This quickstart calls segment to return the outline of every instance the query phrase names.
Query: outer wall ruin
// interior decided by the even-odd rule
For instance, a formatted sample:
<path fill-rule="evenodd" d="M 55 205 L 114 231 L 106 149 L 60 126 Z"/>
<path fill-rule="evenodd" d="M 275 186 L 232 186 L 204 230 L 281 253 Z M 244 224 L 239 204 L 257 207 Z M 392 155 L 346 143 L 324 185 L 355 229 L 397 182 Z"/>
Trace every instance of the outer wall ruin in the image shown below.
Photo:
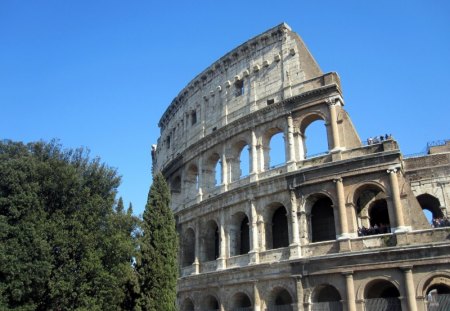
<path fill-rule="evenodd" d="M 345 109 L 339 77 L 336 73 L 323 73 L 299 36 L 284 23 L 248 41 L 225 55 L 191 81 L 170 104 L 159 122 L 161 136 L 152 150 L 153 172 L 162 172 L 169 182 L 172 195 L 171 207 L 174 211 L 180 236 L 178 303 L 180 310 L 359 310 L 437 310 L 450 300 L 450 227 L 446 226 L 450 199 L 450 143 L 445 141 L 430 148 L 428 154 L 405 159 L 392 136 L 382 136 L 365 143 L 361 141 Z M 323 120 L 326 129 L 323 139 L 329 144 L 327 153 L 314 156 L 308 153 L 306 130 L 316 120 Z M 283 136 L 284 150 L 274 150 L 284 155 L 285 162 L 280 165 L 272 161 L 271 140 L 278 134 Z M 427 216 L 435 220 L 432 227 Z"/>

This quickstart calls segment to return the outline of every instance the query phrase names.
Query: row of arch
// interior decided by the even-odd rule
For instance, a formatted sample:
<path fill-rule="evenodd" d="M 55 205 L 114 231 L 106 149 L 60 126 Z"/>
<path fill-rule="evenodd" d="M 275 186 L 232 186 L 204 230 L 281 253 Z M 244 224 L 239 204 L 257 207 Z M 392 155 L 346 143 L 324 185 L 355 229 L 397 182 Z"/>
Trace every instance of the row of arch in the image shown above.
<path fill-rule="evenodd" d="M 364 286 L 363 295 L 365 310 L 370 311 L 381 310 L 402 311 L 402 306 L 399 284 L 388 279 L 384 278 L 378 278 L 369 282 Z M 255 303 L 260 304 L 260 302 L 255 302 L 251 295 L 247 292 L 243 291 L 238 291 L 232 295 L 230 299 L 223 299 L 222 306 L 220 300 L 217 295 L 209 293 L 196 301 L 193 298 L 187 297 L 181 302 L 181 311 L 191 311 L 200 310 L 205 311 L 228 310 L 253 310 Z M 341 294 L 337 288 L 328 283 L 324 283 L 315 287 L 310 293 L 305 295 L 303 303 L 311 305 L 310 310 L 327 310 L 340 311 L 344 309 L 343 302 L 345 294 Z M 287 288 L 279 286 L 273 288 L 267 298 L 266 305 L 266 310 L 271 311 L 292 311 L 297 310 L 297 293 L 293 293 Z M 439 295 L 450 295 L 450 279 L 441 277 L 437 277 L 431 278 L 424 282 L 425 290 L 422 297 L 427 297 L 431 292 L 435 292 Z"/>
<path fill-rule="evenodd" d="M 288 162 L 302 161 L 313 154 L 333 149 L 332 137 L 327 114 L 320 111 L 316 111 L 301 119 L 295 128 L 292 117 L 288 115 L 289 123 L 284 118 L 272 123 L 262 132 L 250 131 L 238 135 L 228 140 L 226 145 L 217 145 L 198 158 L 186 164 L 184 169 L 170 178 L 169 183 L 173 194 L 177 195 L 184 193 L 187 197 L 197 194 L 200 190 L 204 193 L 218 186 L 228 184 L 239 180 L 249 175 L 263 172 Z"/>
<path fill-rule="evenodd" d="M 189 226 L 183 231 L 181 242 L 181 267 L 192 265 L 195 261 L 202 262 L 217 260 L 220 255 L 220 243 L 226 243 L 228 250 L 228 254 L 222 254 L 223 258 L 247 254 L 251 251 L 276 249 L 289 246 L 292 242 L 291 210 L 278 202 L 267 205 L 264 209 L 266 215 L 260 215 L 260 228 L 251 218 L 251 213 L 240 211 L 233 214 L 223 226 L 226 233 L 221 236 L 220 231 L 220 221 L 211 219 L 201 225 L 202 227 L 196 232 L 195 227 Z M 300 220 L 306 222 L 305 226 L 300 226 L 300 230 L 304 230 L 303 235 L 310 243 L 333 240 L 337 237 L 338 229 L 337 221 L 338 213 L 332 199 L 324 194 L 320 193 L 310 196 L 306 202 L 306 214 Z M 393 216 L 385 193 L 382 189 L 371 185 L 366 185 L 359 192 L 354 209 L 356 218 L 354 222 L 354 227 L 380 228 L 377 233 L 381 234 L 390 232 Z M 443 216 L 438 199 L 429 194 L 423 194 L 417 197 L 422 206 L 423 210 L 431 214 L 434 218 Z M 252 241 L 252 233 L 253 229 L 265 236 L 259 236 L 257 241 Z M 357 228 L 353 228 L 353 232 L 357 232 Z M 196 243 L 200 244 L 196 249 Z"/>

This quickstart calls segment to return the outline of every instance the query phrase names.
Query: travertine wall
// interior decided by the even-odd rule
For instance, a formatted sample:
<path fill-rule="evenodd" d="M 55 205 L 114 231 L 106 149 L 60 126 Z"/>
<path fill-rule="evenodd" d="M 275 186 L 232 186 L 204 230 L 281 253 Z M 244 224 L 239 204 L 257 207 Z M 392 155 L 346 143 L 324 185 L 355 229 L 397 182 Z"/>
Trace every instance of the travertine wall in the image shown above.
<path fill-rule="evenodd" d="M 201 73 L 180 92 L 163 115 L 159 124 L 161 131 L 161 137 L 158 142 L 155 169 L 157 170 L 170 159 L 191 144 L 223 126 L 271 103 L 275 103 L 303 92 L 305 87 L 303 83 L 308 80 L 321 76 L 322 72 L 299 37 L 285 24 L 282 24 L 250 40 L 228 53 Z"/>
<path fill-rule="evenodd" d="M 450 292 L 449 228 L 431 228 L 418 196 L 426 193 L 426 204 L 440 201 L 438 210 L 448 214 L 450 166 L 450 152 L 438 147 L 439 154 L 404 160 L 395 140 L 390 137 L 369 145 L 362 143 L 345 108 L 338 75 L 334 73 L 323 74 L 299 37 L 284 23 L 239 46 L 206 69 L 184 88 L 170 105 L 160 120 L 161 137 L 152 151 L 154 173 L 161 171 L 168 180 L 172 195 L 171 207 L 174 211 L 180 236 L 180 277 L 178 285 L 178 301 L 180 310 L 314 310 L 321 307 L 336 310 L 378 310 L 373 305 L 386 298 L 385 291 L 402 310 L 426 310 L 425 296 L 434 288 Z M 306 148 L 306 129 L 316 120 L 324 120 L 328 152 L 311 157 Z M 278 152 L 285 155 L 285 163 L 275 166 L 271 159 L 271 139 L 280 132 L 283 136 L 284 148 Z M 240 155 L 248 151 L 248 175 L 244 175 Z M 360 234 L 370 228 L 370 234 Z"/>

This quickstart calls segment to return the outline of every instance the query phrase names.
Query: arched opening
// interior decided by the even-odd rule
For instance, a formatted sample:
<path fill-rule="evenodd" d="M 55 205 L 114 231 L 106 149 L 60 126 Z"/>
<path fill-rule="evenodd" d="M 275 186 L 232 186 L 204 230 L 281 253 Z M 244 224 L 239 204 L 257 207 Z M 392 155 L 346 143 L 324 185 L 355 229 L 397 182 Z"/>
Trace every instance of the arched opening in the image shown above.
<path fill-rule="evenodd" d="M 202 310 L 209 311 L 216 311 L 220 309 L 219 303 L 215 296 L 211 296 L 213 295 L 208 295 L 204 300 L 204 302 Z"/>
<path fill-rule="evenodd" d="M 180 193 L 181 191 L 181 178 L 180 176 L 176 176 L 172 181 L 170 187 L 170 188 L 172 195 L 175 193 Z"/>
<path fill-rule="evenodd" d="M 222 183 L 222 174 L 220 156 L 218 153 L 213 153 L 208 157 L 207 157 L 203 167 L 202 174 L 202 189 L 211 191 Z"/>
<path fill-rule="evenodd" d="M 204 253 L 205 257 L 205 261 L 211 261 L 216 260 L 219 256 L 219 245 L 220 241 L 219 234 L 219 229 L 216 223 L 216 222 L 211 220 L 207 223 L 206 228 L 206 232 L 204 241 L 205 251 Z"/>
<path fill-rule="evenodd" d="M 231 173 L 230 179 L 232 181 L 236 181 L 249 175 L 250 169 L 250 151 L 247 142 L 243 140 L 239 140 L 239 141 L 233 144 L 232 149 L 230 156 L 227 160 L 228 171 Z"/>
<path fill-rule="evenodd" d="M 430 223 L 431 225 L 432 223 L 434 227 L 439 227 L 444 215 L 440 207 L 441 205 L 439 199 L 429 194 L 425 193 L 418 196 L 417 195 L 417 199 L 425 215 Z"/>
<path fill-rule="evenodd" d="M 329 149 L 326 129 L 325 122 L 317 116 L 317 119 L 313 121 L 305 128 L 303 138 L 304 148 L 304 152 L 305 158 L 309 158 L 321 155 L 327 153 Z"/>
<path fill-rule="evenodd" d="M 186 193 L 189 194 L 196 194 L 198 189 L 199 189 L 199 173 L 197 165 L 191 164 L 188 169 L 187 171 L 186 178 Z"/>
<path fill-rule="evenodd" d="M 364 236 L 378 234 L 390 233 L 390 229 L 391 225 L 388 207 L 385 193 L 379 188 L 373 185 L 367 185 L 360 188 L 356 193 L 355 200 L 358 228 L 358 236 Z"/>
<path fill-rule="evenodd" d="M 240 166 L 239 178 L 243 178 L 249 175 L 250 173 L 250 151 L 249 146 L 246 144 L 242 146 L 242 147 L 239 158 L 239 168 Z"/>
<path fill-rule="evenodd" d="M 432 291 L 434 290 L 439 294 L 450 294 L 450 286 L 446 284 L 441 284 L 437 283 L 439 284 L 434 284 L 427 289 L 427 294 Z"/>
<path fill-rule="evenodd" d="M 234 311 L 250 311 L 252 306 L 252 304 L 250 298 L 244 293 L 238 293 L 233 296 L 232 309 Z"/>
<path fill-rule="evenodd" d="M 219 160 L 216 163 L 214 170 L 215 174 L 214 185 L 216 187 L 222 184 L 222 163 L 219 158 Z"/>
<path fill-rule="evenodd" d="M 179 207 L 182 200 L 181 195 L 181 178 L 179 175 L 174 178 L 173 179 L 170 184 L 171 198 L 171 206 L 175 209 L 177 209 Z"/>
<path fill-rule="evenodd" d="M 181 308 L 182 311 L 194 311 L 194 305 L 191 299 L 187 298 L 183 301 Z"/>
<path fill-rule="evenodd" d="M 290 294 L 286 289 L 282 288 L 279 288 L 274 290 L 271 296 L 271 301 L 268 307 L 268 311 L 293 311 L 293 305 L 292 307 L 293 302 L 292 298 Z"/>
<path fill-rule="evenodd" d="M 271 128 L 266 134 L 263 140 L 264 156 L 264 169 L 267 170 L 280 166 L 286 162 L 286 151 L 285 146 L 284 135 L 282 130 L 278 128 Z"/>
<path fill-rule="evenodd" d="M 284 206 L 278 203 L 272 206 L 273 213 L 271 218 L 271 222 L 267 224 L 266 231 L 266 249 L 275 249 L 289 246 L 289 238 L 288 227 L 287 212 Z"/>
<path fill-rule="evenodd" d="M 434 310 L 432 311 L 443 310 L 450 310 L 450 279 L 446 276 L 437 276 L 427 281 L 427 285 L 425 286 L 426 290 L 425 292 L 427 305 L 428 305 L 428 310 Z"/>
<path fill-rule="evenodd" d="M 334 211 L 332 206 L 332 202 L 330 198 L 325 196 L 319 196 L 313 205 L 311 211 L 311 235 L 312 233 L 311 241 L 316 242 L 332 240 L 336 240 L 336 231 L 335 226 Z"/>
<path fill-rule="evenodd" d="M 313 293 L 312 298 L 312 306 L 311 310 L 313 311 L 326 310 L 341 311 L 342 309 L 341 296 L 337 289 L 331 285 L 325 284 L 326 285 L 321 285 L 316 288 Z"/>
<path fill-rule="evenodd" d="M 184 267 L 189 266 L 193 264 L 195 260 L 195 235 L 194 231 L 190 228 L 184 232 L 182 239 L 182 254 L 181 259 L 182 257 L 181 263 L 182 267 Z"/>
<path fill-rule="evenodd" d="M 365 306 L 367 311 L 375 311 L 384 310 L 401 311 L 401 303 L 399 299 L 400 293 L 396 286 L 390 282 L 386 280 L 376 280 L 371 282 L 366 286 L 365 293 Z"/>
<path fill-rule="evenodd" d="M 246 215 L 242 221 L 241 220 L 240 231 L 240 242 L 239 253 L 242 254 L 246 254 L 248 253 L 250 249 L 249 238 L 249 221 L 247 216 Z"/>
<path fill-rule="evenodd" d="M 246 254 L 249 252 L 250 248 L 249 221 L 247 216 L 242 212 L 233 215 L 232 220 L 229 226 L 230 246 L 230 255 L 233 256 Z"/>

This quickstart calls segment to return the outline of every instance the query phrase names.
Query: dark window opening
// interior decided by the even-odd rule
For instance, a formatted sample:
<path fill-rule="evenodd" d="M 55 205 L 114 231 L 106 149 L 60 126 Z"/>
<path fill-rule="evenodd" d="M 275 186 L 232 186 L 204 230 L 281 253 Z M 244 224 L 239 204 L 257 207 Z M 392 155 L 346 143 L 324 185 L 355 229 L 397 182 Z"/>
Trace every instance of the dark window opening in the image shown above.
<path fill-rule="evenodd" d="M 248 253 L 250 249 L 249 238 L 250 238 L 249 233 L 249 229 L 248 218 L 246 217 L 242 220 L 240 228 L 240 247 L 239 254 L 246 254 Z"/>
<path fill-rule="evenodd" d="M 205 244 L 205 261 L 211 261 L 216 260 L 219 256 L 219 246 L 220 240 L 219 229 L 217 225 L 213 222 L 208 225 L 208 227 L 207 232 L 205 238 L 206 243 Z"/>
<path fill-rule="evenodd" d="M 267 105 L 275 104 L 274 103 L 274 99 L 268 99 L 267 101 Z"/>
<path fill-rule="evenodd" d="M 214 259 L 220 258 L 219 257 L 219 247 L 220 241 L 219 230 L 217 226 L 216 229 L 214 233 Z"/>
<path fill-rule="evenodd" d="M 334 219 L 334 214 L 332 206 L 332 201 L 328 197 L 324 197 L 317 200 L 313 206 L 311 212 L 312 239 L 312 242 L 317 242 L 331 240 L 336 240 L 335 224 Z"/>
<path fill-rule="evenodd" d="M 197 115 L 196 111 L 193 111 L 191 115 L 191 125 L 193 125 L 197 123 Z"/>
<path fill-rule="evenodd" d="M 235 82 L 235 96 L 238 97 L 244 94 L 244 85 L 243 80 L 239 80 Z"/>
<path fill-rule="evenodd" d="M 182 241 L 183 245 L 182 262 L 182 267 L 184 267 L 189 266 L 193 264 L 195 260 L 195 234 L 193 230 L 192 229 L 188 229 L 185 233 Z"/>
<path fill-rule="evenodd" d="M 273 216 L 272 221 L 272 226 L 273 248 L 275 249 L 289 246 L 288 225 L 285 207 L 280 206 L 276 211 Z"/>

